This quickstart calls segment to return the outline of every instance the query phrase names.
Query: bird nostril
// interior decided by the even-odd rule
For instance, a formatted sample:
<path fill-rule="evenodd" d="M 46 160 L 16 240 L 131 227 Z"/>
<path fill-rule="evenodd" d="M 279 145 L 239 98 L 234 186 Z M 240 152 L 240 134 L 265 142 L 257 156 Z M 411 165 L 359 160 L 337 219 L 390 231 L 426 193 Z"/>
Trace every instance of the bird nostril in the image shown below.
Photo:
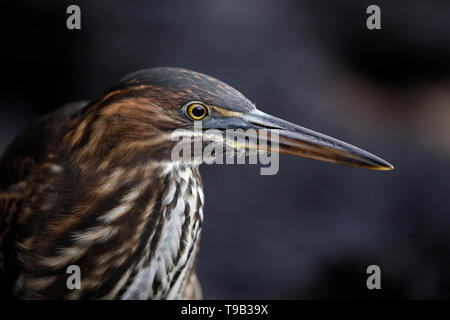
<path fill-rule="evenodd" d="M 249 123 L 258 127 L 269 129 L 280 129 L 282 128 L 278 127 L 267 125 L 260 123 L 252 121 L 249 121 Z"/>

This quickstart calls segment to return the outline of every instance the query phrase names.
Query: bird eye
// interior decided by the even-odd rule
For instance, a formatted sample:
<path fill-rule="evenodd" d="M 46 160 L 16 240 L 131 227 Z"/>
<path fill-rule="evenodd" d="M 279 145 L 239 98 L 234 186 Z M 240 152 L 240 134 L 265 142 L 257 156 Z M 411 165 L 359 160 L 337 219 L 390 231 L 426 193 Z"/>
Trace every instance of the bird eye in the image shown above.
<path fill-rule="evenodd" d="M 208 110 L 206 106 L 200 103 L 196 102 L 189 104 L 186 110 L 186 112 L 189 118 L 191 118 L 193 120 L 200 120 L 204 118 L 208 115 Z"/>

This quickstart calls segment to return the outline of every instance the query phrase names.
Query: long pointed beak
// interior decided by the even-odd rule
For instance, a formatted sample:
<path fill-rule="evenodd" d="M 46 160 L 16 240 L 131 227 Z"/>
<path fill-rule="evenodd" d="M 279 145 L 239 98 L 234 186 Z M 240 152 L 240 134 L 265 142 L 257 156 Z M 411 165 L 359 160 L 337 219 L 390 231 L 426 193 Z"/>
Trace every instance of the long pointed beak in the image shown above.
<path fill-rule="evenodd" d="M 309 158 L 350 166 L 369 169 L 380 170 L 390 170 L 394 169 L 393 165 L 374 155 L 361 149 L 336 139 L 291 123 L 264 113 L 258 110 L 243 114 L 243 119 L 252 127 L 256 129 L 277 129 L 279 133 L 279 152 Z"/>

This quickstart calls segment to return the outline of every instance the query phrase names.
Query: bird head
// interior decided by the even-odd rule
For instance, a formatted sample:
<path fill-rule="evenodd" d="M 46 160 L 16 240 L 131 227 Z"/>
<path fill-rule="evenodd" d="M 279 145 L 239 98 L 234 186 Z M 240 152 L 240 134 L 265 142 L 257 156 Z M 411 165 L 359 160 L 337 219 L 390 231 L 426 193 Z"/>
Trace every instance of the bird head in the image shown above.
<path fill-rule="evenodd" d="M 228 85 L 210 76 L 180 68 L 153 68 L 129 74 L 76 114 L 65 136 L 67 143 L 84 162 L 100 161 L 97 165 L 102 166 L 113 163 L 130 164 L 151 159 L 162 161 L 171 161 L 172 151 L 175 146 L 180 143 L 180 139 L 173 139 L 173 132 L 178 129 L 183 129 L 186 137 L 194 137 L 201 140 L 217 140 L 218 132 L 221 137 L 220 143 L 231 147 L 236 151 L 253 149 L 261 151 L 260 139 L 242 145 L 223 134 L 228 129 L 254 130 L 258 134 L 261 130 L 276 131 L 279 137 L 279 145 L 272 151 L 362 168 L 381 170 L 392 170 L 393 166 L 379 157 L 344 142 L 286 121 L 260 111 L 240 92 Z M 196 135 L 191 134 L 195 124 L 200 122 L 202 130 Z M 266 143 L 264 149 L 270 149 Z"/>

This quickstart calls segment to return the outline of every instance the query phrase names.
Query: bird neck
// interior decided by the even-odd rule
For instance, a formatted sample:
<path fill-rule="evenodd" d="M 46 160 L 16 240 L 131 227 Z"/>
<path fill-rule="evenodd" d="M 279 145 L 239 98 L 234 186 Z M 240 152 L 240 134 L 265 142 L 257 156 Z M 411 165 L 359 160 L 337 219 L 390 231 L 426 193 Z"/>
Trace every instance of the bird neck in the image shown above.
<path fill-rule="evenodd" d="M 117 167 L 94 172 L 85 173 L 73 165 L 67 165 L 61 170 L 53 189 L 57 191 L 58 197 L 48 196 L 41 198 L 47 214 L 30 244 L 24 244 L 23 259 L 28 260 L 35 268 L 32 273 L 26 274 L 24 282 L 30 296 L 38 296 L 43 292 L 54 298 L 142 298 L 176 296 L 184 284 L 186 276 L 193 266 L 193 258 L 203 218 L 202 210 L 203 200 L 200 176 L 196 167 L 185 166 L 172 163 L 149 162 L 145 165 L 132 168 Z M 65 270 L 71 265 L 77 265 L 83 273 L 83 285 L 80 290 L 67 291 Z M 101 282 L 105 284 L 100 288 L 95 285 Z M 42 273 L 47 275 L 43 280 Z"/>
<path fill-rule="evenodd" d="M 154 224 L 155 229 L 151 241 L 147 241 L 144 257 L 149 257 L 142 267 L 137 269 L 137 275 L 120 298 L 127 299 L 174 299 L 179 298 L 195 264 L 195 259 L 203 218 L 203 195 L 200 178 L 196 167 L 187 166 L 170 163 L 162 164 L 162 173 L 164 177 L 160 195 L 158 207 L 153 213 L 154 217 L 158 216 L 158 222 Z"/>

